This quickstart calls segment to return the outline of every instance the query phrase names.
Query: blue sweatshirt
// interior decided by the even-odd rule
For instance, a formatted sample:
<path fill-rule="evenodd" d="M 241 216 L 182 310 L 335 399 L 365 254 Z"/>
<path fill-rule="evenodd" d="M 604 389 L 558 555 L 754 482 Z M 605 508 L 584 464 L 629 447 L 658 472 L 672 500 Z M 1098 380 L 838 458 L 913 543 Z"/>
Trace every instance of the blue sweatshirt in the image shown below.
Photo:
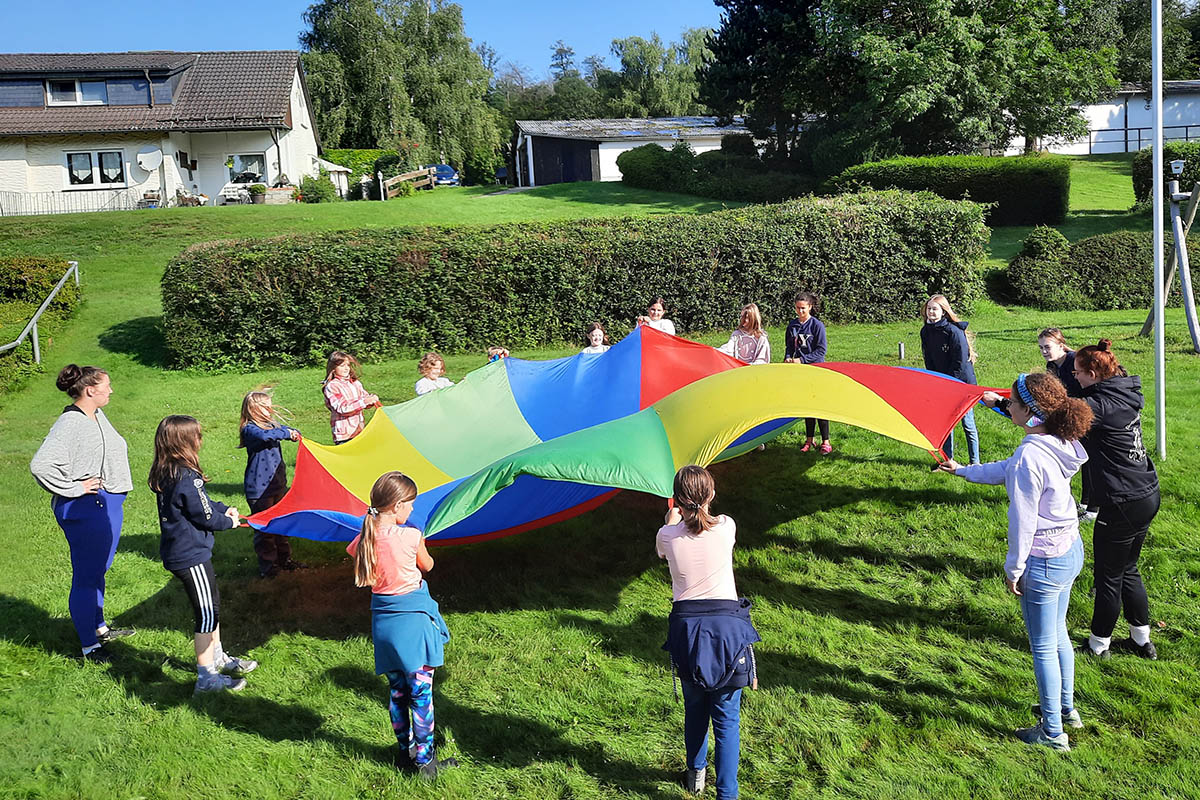
<path fill-rule="evenodd" d="M 174 482 L 156 494 L 161 535 L 160 552 L 165 568 L 172 571 L 182 570 L 211 560 L 215 531 L 234 528 L 234 521 L 225 515 L 228 505 L 210 499 L 204 489 L 204 479 L 198 472 L 186 468 L 179 471 Z"/>
<path fill-rule="evenodd" d="M 263 497 L 281 494 L 286 488 L 287 478 L 279 442 L 290 439 L 293 429 L 285 426 L 265 429 L 253 423 L 248 423 L 241 428 L 240 435 L 241 444 L 246 448 L 248 460 L 244 476 L 244 491 L 248 501 L 253 501 Z"/>
<path fill-rule="evenodd" d="M 827 346 L 825 326 L 819 319 L 810 316 L 804 323 L 794 318 L 789 324 L 785 333 L 785 358 L 791 358 L 806 364 L 821 363 L 825 361 Z"/>
<path fill-rule="evenodd" d="M 967 321 L 952 322 L 944 315 L 937 323 L 924 323 L 920 334 L 925 366 L 928 370 L 952 376 L 970 384 L 977 384 L 974 369 L 969 357 L 970 351 L 965 331 L 968 326 Z"/>
<path fill-rule="evenodd" d="M 750 619 L 750 601 L 744 597 L 738 600 L 707 599 L 675 601 L 668 619 L 668 637 L 662 648 L 668 651 L 681 680 L 688 681 L 707 691 L 745 687 L 752 684 L 756 673 L 752 645 L 761 640 Z"/>

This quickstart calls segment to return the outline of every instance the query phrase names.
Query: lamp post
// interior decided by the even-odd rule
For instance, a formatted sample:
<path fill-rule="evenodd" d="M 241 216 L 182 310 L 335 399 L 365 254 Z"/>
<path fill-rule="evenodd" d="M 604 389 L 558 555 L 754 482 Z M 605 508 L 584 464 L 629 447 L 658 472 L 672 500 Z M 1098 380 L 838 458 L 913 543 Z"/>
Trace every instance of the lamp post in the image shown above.
<path fill-rule="evenodd" d="M 1152 102 L 1153 110 L 1153 236 L 1155 373 L 1156 441 L 1159 460 L 1166 460 L 1165 350 L 1163 248 L 1163 164 L 1162 85 L 1162 0 L 1152 0 L 1151 17 Z"/>

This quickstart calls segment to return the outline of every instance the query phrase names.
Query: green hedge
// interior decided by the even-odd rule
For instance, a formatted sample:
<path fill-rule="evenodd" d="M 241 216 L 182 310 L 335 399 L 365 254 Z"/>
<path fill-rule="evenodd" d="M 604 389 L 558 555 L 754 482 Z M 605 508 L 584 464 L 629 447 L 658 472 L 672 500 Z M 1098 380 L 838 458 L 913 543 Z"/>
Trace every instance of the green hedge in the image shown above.
<path fill-rule="evenodd" d="M 624 333 L 650 296 L 666 296 L 669 315 L 683 331 L 729 329 L 743 303 L 756 300 L 774 325 L 790 319 L 792 294 L 801 287 L 822 295 L 823 316 L 830 321 L 885 321 L 934 292 L 944 292 L 965 309 L 982 293 L 979 271 L 988 237 L 978 204 L 947 201 L 928 193 L 887 192 L 819 198 L 691 216 L 662 216 L 449 228 L 369 229 L 195 245 L 169 263 L 162 284 L 167 344 L 176 366 L 251 369 L 270 363 L 297 365 L 322 362 L 330 348 L 345 348 L 367 357 L 410 354 L 431 346 L 448 352 L 478 350 L 491 342 L 519 348 L 577 339 L 586 321 L 601 320 L 617 335 Z"/>
<path fill-rule="evenodd" d="M 11 342 L 20 334 L 46 296 L 51 291 L 68 267 L 66 260 L 28 257 L 0 258 L 0 344 Z M 40 342 L 44 361 L 53 342 L 53 334 L 60 329 L 66 319 L 78 304 L 80 292 L 73 279 L 68 279 L 39 321 Z M 28 339 L 15 350 L 0 353 L 0 393 L 8 392 L 22 384 L 29 376 L 40 373 L 43 369 L 33 360 L 32 341 Z"/>
<path fill-rule="evenodd" d="M 856 165 L 845 170 L 828 183 L 834 191 L 852 190 L 861 188 L 927 190 L 950 199 L 968 198 L 981 203 L 992 204 L 987 213 L 987 222 L 992 225 L 1013 225 L 1062 224 L 1069 209 L 1070 179 L 1070 160 L 1064 157 L 1039 155 L 1014 157 L 972 156 L 905 157 Z"/>
<path fill-rule="evenodd" d="M 376 160 L 388 154 L 396 155 L 396 150 L 376 149 L 328 149 L 323 151 L 323 157 L 332 163 L 347 167 L 352 170 L 349 180 L 351 184 L 357 183 L 362 175 L 374 175 L 373 169 Z"/>
<path fill-rule="evenodd" d="M 1121 231 L 1080 239 L 1065 248 L 1046 233 L 1049 229 L 1039 228 L 1034 230 L 1022 251 L 1009 263 L 1006 277 L 1017 302 L 1047 310 L 1091 310 L 1149 308 L 1153 302 L 1153 260 L 1152 233 Z M 1174 305 L 1182 301 L 1178 282 L 1167 300 Z M 1189 252 L 1196 252 L 1200 242 L 1189 238 Z M 1168 259 L 1173 245 L 1168 234 L 1165 245 Z"/>
<path fill-rule="evenodd" d="M 1166 142 L 1163 147 L 1164 197 L 1168 189 L 1169 180 L 1179 179 L 1182 191 L 1190 191 L 1192 186 L 1200 179 L 1200 142 Z M 1153 185 L 1153 164 L 1151 148 L 1144 148 L 1135 155 L 1132 164 L 1132 178 L 1135 197 L 1137 201 L 1150 201 Z M 1183 174 L 1177 178 L 1171 173 L 1170 162 L 1177 159 L 1186 160 Z"/>
<path fill-rule="evenodd" d="M 686 142 L 679 142 L 668 151 L 657 144 L 649 144 L 634 148 L 619 155 L 616 161 L 624 183 L 633 187 L 690 194 L 724 200 L 757 203 L 772 203 L 811 194 L 816 184 L 811 177 L 798 173 L 770 172 L 757 156 L 747 155 L 740 144 L 735 144 L 733 151 L 720 150 L 707 152 L 696 156 Z"/>

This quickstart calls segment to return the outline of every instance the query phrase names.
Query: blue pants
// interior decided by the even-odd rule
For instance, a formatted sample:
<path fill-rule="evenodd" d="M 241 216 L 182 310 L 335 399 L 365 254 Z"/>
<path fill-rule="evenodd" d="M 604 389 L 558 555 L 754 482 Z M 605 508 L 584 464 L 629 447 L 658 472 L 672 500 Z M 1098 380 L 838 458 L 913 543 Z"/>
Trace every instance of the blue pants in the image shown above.
<path fill-rule="evenodd" d="M 119 540 L 123 517 L 124 494 L 112 494 L 102 489 L 96 494 L 86 494 L 77 498 L 56 497 L 53 503 L 55 518 L 65 535 L 69 546 L 72 569 L 72 578 L 68 608 L 83 649 L 98 645 L 96 630 L 106 624 L 103 609 L 106 571 L 111 567 Z"/>
<path fill-rule="evenodd" d="M 719 800 L 732 800 L 738 796 L 738 773 L 740 741 L 740 704 L 742 689 L 705 691 L 689 681 L 681 680 L 685 715 L 684 728 L 687 765 L 689 769 L 704 770 L 707 765 L 707 741 L 709 724 L 711 719 L 715 742 L 716 795 Z"/>
<path fill-rule="evenodd" d="M 967 444 L 968 464 L 975 464 L 980 463 L 979 436 L 973 409 L 968 411 L 961 421 Z M 950 434 L 943 446 L 943 451 L 947 458 L 953 459 L 954 449 L 954 432 L 952 428 Z"/>
<path fill-rule="evenodd" d="M 1066 553 L 1052 558 L 1029 557 L 1025 571 L 1019 582 L 1021 608 L 1032 650 L 1034 670 L 1042 712 L 1044 732 L 1050 737 L 1062 734 L 1062 715 L 1073 710 L 1074 654 L 1065 623 L 1072 585 L 1081 570 L 1084 558 L 1082 542 L 1078 537 Z"/>

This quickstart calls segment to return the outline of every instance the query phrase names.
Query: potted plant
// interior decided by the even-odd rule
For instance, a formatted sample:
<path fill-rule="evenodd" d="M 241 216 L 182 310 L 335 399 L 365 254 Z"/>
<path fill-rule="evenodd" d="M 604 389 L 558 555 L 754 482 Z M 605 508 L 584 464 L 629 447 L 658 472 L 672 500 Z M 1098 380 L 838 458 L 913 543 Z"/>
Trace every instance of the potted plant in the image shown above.
<path fill-rule="evenodd" d="M 266 201 L 267 188 L 265 184 L 256 183 L 250 185 L 248 189 L 251 196 L 252 203 L 257 204 L 264 204 Z"/>

